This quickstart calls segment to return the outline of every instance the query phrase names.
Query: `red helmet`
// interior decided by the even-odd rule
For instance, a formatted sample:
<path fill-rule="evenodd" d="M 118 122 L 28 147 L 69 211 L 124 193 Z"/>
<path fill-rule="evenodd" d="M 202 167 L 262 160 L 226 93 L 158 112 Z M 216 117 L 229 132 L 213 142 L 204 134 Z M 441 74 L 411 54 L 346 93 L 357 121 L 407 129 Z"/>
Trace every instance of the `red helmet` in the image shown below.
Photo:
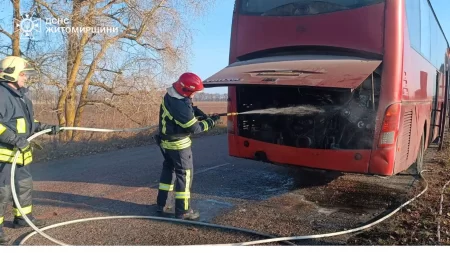
<path fill-rule="evenodd" d="M 185 97 L 189 97 L 195 92 L 202 91 L 204 88 L 203 83 L 199 76 L 195 74 L 191 73 L 187 72 L 189 73 L 183 73 L 179 78 L 173 85 L 174 89 L 181 95 Z"/>

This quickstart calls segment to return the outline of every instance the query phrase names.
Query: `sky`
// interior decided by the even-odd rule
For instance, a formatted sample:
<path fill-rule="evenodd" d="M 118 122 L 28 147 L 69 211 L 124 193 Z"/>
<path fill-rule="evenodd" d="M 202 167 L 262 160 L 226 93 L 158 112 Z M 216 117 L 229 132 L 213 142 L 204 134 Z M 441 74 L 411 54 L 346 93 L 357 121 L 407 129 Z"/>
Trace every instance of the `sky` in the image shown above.
<path fill-rule="evenodd" d="M 228 65 L 230 40 L 231 32 L 232 15 L 234 4 L 234 0 L 216 0 L 217 2 L 207 15 L 206 15 L 194 23 L 194 42 L 192 50 L 192 59 L 189 70 L 194 73 L 200 76 L 203 81 Z M 227 93 L 227 87 L 219 87 L 217 88 L 209 88 L 205 89 L 205 92 L 212 93 Z"/>
<path fill-rule="evenodd" d="M 211 76 L 228 65 L 229 53 L 229 45 L 231 33 L 231 29 L 232 13 L 234 5 L 234 0 L 217 0 L 218 2 L 212 10 L 204 17 L 200 20 L 194 23 L 196 30 L 192 52 L 193 56 L 189 70 L 199 75 L 204 80 Z M 450 43 L 450 0 L 431 0 L 431 3 L 447 38 Z M 204 92 L 213 93 L 226 93 L 228 88 L 221 87 L 217 88 L 207 88 Z"/>

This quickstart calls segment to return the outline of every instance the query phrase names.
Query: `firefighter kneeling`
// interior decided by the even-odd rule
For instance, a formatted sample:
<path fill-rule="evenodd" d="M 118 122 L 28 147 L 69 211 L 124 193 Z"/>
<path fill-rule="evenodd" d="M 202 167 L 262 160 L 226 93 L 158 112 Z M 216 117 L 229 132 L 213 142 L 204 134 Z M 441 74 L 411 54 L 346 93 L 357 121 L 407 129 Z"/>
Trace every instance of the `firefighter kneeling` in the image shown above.
<path fill-rule="evenodd" d="M 25 95 L 26 89 L 24 86 L 27 80 L 29 74 L 33 73 L 33 69 L 29 65 L 27 61 L 19 57 L 10 56 L 0 61 L 0 244 L 5 244 L 8 240 L 3 231 L 4 216 L 8 202 L 11 198 L 10 182 L 12 162 L 18 149 L 21 153 L 17 159 L 16 180 L 16 188 L 18 199 L 23 211 L 35 225 L 39 227 L 45 224 L 32 216 L 32 178 L 29 165 L 32 161 L 32 150 L 27 138 L 31 136 L 33 133 L 48 129 L 53 130 L 48 134 L 55 134 L 60 131 L 59 127 L 40 123 L 34 119 L 32 101 Z M 15 216 L 13 223 L 15 227 L 29 226 L 21 215 L 15 204 L 13 210 Z"/>
<path fill-rule="evenodd" d="M 159 125 L 159 134 L 156 138 L 164 158 L 157 199 L 157 211 L 162 213 L 166 204 L 168 193 L 174 189 L 172 182 L 175 178 L 175 217 L 181 219 L 194 220 L 199 218 L 199 213 L 193 210 L 190 205 L 190 190 L 192 186 L 193 176 L 193 159 L 192 155 L 190 134 L 196 134 L 210 130 L 213 128 L 220 117 L 216 115 L 199 120 L 195 116 L 206 116 L 202 111 L 192 105 L 192 99 L 195 93 L 204 89 L 201 79 L 196 75 L 192 73 L 184 73 L 180 77 L 167 91 L 160 106 Z"/>

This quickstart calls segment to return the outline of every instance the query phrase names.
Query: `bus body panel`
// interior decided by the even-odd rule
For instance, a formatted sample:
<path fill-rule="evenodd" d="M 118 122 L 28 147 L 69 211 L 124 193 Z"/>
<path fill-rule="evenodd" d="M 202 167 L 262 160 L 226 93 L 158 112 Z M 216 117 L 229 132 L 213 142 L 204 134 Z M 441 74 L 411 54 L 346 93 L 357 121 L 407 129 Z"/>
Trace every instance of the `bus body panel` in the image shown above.
<path fill-rule="evenodd" d="M 404 27 L 403 35 L 404 39 L 403 60 L 402 100 L 402 114 L 400 130 L 401 132 L 397 145 L 397 155 L 395 163 L 394 173 L 400 172 L 412 165 L 415 161 L 419 152 L 421 135 L 424 134 L 425 142 L 425 150 L 429 144 L 439 136 L 439 128 L 432 126 L 441 124 L 441 120 L 442 114 L 436 110 L 434 119 L 432 118 L 433 108 L 440 110 L 444 108 L 444 95 L 446 90 L 445 86 L 446 80 L 445 74 L 441 74 L 437 71 L 444 73 L 446 72 L 446 66 L 441 65 L 439 69 L 412 47 L 410 37 L 410 33 L 406 13 L 404 13 L 402 27 Z M 441 52 L 440 56 L 444 62 L 446 57 L 445 52 Z M 400 6 L 397 8 L 408 8 L 405 6 Z"/>
<path fill-rule="evenodd" d="M 394 163 L 396 150 L 394 147 L 378 149 L 379 140 L 382 124 L 386 110 L 390 105 L 401 101 L 401 95 L 403 62 L 403 35 L 404 21 L 403 17 L 404 11 L 402 1 L 387 1 L 384 16 L 386 24 L 399 24 L 397 25 L 386 25 L 384 32 L 384 45 L 383 64 L 380 100 L 377 115 L 377 122 L 375 131 L 371 161 L 369 167 L 369 173 L 387 175 L 392 175 L 394 170 Z M 398 135 L 401 135 L 400 130 Z"/>
<path fill-rule="evenodd" d="M 380 64 L 382 60 L 369 60 L 361 58 L 327 55 L 318 56 L 314 55 L 300 55 L 298 56 L 288 56 L 266 57 L 253 60 L 243 61 L 232 64 L 206 79 L 204 83 L 211 86 L 215 84 L 224 85 L 279 85 L 302 86 L 321 87 L 344 88 L 356 89 Z M 273 78 L 267 78 L 268 76 Z"/>
<path fill-rule="evenodd" d="M 355 49 L 380 54 L 383 52 L 384 8 L 384 3 L 351 10 L 328 13 L 317 15 L 297 17 L 262 16 L 252 16 L 240 15 L 237 21 L 241 24 L 236 31 L 236 39 L 235 50 L 231 50 L 233 54 L 232 59 L 257 51 L 276 48 L 295 46 L 325 46 Z M 246 41 L 252 41 L 252 43 L 246 43 Z M 266 32 L 270 30 L 270 35 Z M 360 21 L 352 22 L 357 19 Z"/>

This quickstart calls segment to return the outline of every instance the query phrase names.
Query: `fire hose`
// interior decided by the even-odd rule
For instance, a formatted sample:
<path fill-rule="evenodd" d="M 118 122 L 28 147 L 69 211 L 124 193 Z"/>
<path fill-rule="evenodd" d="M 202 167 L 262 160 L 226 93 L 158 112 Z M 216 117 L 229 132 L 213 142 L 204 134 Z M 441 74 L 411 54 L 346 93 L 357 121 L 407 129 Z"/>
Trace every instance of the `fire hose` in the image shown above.
<path fill-rule="evenodd" d="M 428 183 L 423 177 L 421 171 L 420 176 L 426 183 L 425 189 L 423 190 L 417 195 L 401 205 L 390 213 L 366 225 L 347 230 L 323 234 L 283 237 L 278 237 L 252 230 L 241 228 L 208 223 L 204 222 L 192 221 L 154 216 L 116 216 L 98 217 L 74 220 L 51 225 L 40 229 L 34 225 L 24 212 L 18 200 L 16 191 L 15 190 L 15 177 L 16 163 L 21 151 L 17 151 L 13 160 L 11 172 L 11 190 L 14 202 L 18 210 L 29 226 L 33 228 L 34 231 L 25 237 L 18 245 L 23 245 L 26 241 L 37 233 L 49 240 L 59 245 L 65 246 L 69 245 L 44 233 L 43 231 L 54 228 L 71 224 L 98 220 L 115 219 L 144 219 L 162 221 L 167 221 L 218 228 L 237 231 L 260 236 L 270 238 L 268 239 L 251 241 L 239 243 L 225 244 L 208 244 L 213 245 L 227 246 L 234 245 L 238 246 L 262 244 L 274 242 L 284 242 L 285 244 L 296 245 L 289 241 L 300 240 L 313 239 L 337 236 L 357 232 L 369 228 L 385 220 L 416 199 L 426 192 L 428 189 Z M 94 132 L 134 132 L 151 129 L 157 126 L 150 126 L 150 127 L 126 129 L 104 129 L 94 128 L 72 127 L 62 127 L 61 130 L 89 131 Z M 27 139 L 30 141 L 38 137 L 51 131 L 50 129 L 47 129 L 34 134 Z"/>

